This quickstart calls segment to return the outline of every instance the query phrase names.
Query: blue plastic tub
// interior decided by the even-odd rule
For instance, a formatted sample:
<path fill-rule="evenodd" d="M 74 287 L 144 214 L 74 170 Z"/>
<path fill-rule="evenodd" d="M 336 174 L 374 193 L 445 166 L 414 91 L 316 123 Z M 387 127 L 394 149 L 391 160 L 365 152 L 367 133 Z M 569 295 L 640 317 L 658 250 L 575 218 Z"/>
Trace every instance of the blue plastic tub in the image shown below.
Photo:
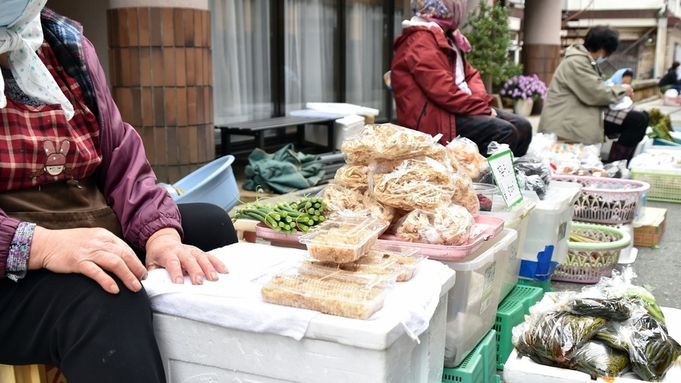
<path fill-rule="evenodd" d="M 205 202 L 217 205 L 228 211 L 237 204 L 240 198 L 239 188 L 231 166 L 235 158 L 231 155 L 226 155 L 215 160 L 205 165 L 176 182 L 172 186 L 178 191 L 179 195 L 173 195 L 173 199 L 178 203 Z"/>

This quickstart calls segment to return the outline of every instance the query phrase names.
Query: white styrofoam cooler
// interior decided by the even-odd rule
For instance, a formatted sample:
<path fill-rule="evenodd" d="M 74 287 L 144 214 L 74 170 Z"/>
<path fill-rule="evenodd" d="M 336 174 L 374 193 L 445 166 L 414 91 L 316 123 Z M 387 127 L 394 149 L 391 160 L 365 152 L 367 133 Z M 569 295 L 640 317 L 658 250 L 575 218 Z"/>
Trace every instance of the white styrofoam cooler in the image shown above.
<path fill-rule="evenodd" d="M 517 232 L 512 229 L 503 229 L 501 233 L 491 239 L 472 255 L 461 261 L 453 262 L 442 262 L 456 271 L 456 283 L 449 293 L 447 309 L 447 322 L 444 359 L 446 367 L 457 367 L 492 327 L 495 321 L 497 309 L 500 299 L 500 294 L 505 278 L 513 278 L 508 275 L 509 258 L 515 244 L 517 250 Z M 517 282 L 518 275 L 517 270 L 514 277 Z"/>
<path fill-rule="evenodd" d="M 538 202 L 530 217 L 522 255 L 522 259 L 536 262 L 538 253 L 544 250 L 547 245 L 554 245 L 552 260 L 560 263 L 564 262 L 567 256 L 567 242 L 574 209 L 574 203 L 580 194 L 582 186 L 576 182 L 567 182 L 551 181 L 544 199 Z"/>
<path fill-rule="evenodd" d="M 337 119 L 334 124 L 334 149 L 340 150 L 342 143 L 345 138 L 359 133 L 365 124 L 365 117 L 358 115 L 349 115 L 342 118 Z M 322 126 L 308 126 L 305 130 L 305 140 L 322 146 L 326 146 L 328 142 L 328 130 Z"/>
<path fill-rule="evenodd" d="M 519 356 L 514 349 L 504 366 L 503 375 L 503 381 L 506 383 L 591 383 L 595 382 L 600 383 L 637 383 L 642 382 L 634 373 L 630 372 L 625 374 L 621 377 L 606 380 L 600 377 L 596 380 L 592 380 L 589 375 L 582 372 L 546 366 L 534 362 L 528 358 Z M 669 335 L 676 340 L 681 339 L 681 310 L 672 308 L 662 308 L 667 322 Z M 681 365 L 678 360 L 669 370 L 662 382 L 671 383 L 676 383 L 681 382 Z"/>
<path fill-rule="evenodd" d="M 383 317 L 363 321 L 322 314 L 315 317 L 310 324 L 303 339 L 299 341 L 285 336 L 236 330 L 160 313 L 154 313 L 154 327 L 169 383 L 247 383 L 300 382 L 312 383 L 383 382 L 399 383 L 404 382 L 442 382 L 447 301 L 448 292 L 455 283 L 455 275 L 442 284 L 439 302 L 426 331 L 419 337 L 420 344 L 410 338 L 396 319 Z"/>

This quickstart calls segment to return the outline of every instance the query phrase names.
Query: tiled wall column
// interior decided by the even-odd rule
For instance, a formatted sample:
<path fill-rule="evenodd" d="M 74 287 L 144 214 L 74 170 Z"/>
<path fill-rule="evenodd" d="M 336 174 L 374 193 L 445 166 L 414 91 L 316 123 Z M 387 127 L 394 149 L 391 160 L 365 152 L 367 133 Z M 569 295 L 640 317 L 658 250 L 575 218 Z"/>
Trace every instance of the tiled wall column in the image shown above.
<path fill-rule="evenodd" d="M 537 74 L 548 86 L 561 59 L 560 53 L 561 45 L 560 35 L 561 29 L 561 2 L 557 0 L 526 0 L 525 4 L 524 17 L 522 61 L 525 74 Z"/>
<path fill-rule="evenodd" d="M 107 13 L 110 71 L 110 82 L 114 98 L 125 121 L 133 125 L 143 139 L 148 158 L 160 182 L 172 183 L 215 158 L 215 148 L 213 126 L 212 73 L 210 15 L 208 10 L 195 8 L 141 6 L 108 9 Z"/>

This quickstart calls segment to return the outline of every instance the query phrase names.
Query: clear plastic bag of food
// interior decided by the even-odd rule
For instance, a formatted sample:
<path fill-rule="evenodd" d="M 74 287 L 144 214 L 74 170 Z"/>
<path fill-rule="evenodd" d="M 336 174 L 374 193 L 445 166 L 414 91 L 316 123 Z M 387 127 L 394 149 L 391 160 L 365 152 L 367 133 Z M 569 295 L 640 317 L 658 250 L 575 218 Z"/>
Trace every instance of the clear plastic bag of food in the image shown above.
<path fill-rule="evenodd" d="M 629 358 L 626 352 L 610 347 L 603 343 L 596 341 L 590 341 L 584 345 L 574 354 L 571 368 L 587 373 L 595 380 L 599 377 L 618 377 L 630 368 Z"/>
<path fill-rule="evenodd" d="M 418 209 L 409 213 L 400 220 L 394 227 L 395 234 L 405 241 L 445 245 L 463 245 L 468 241 L 472 227 L 474 223 L 474 217 L 464 207 L 456 205 L 451 205 L 429 211 Z"/>
<path fill-rule="evenodd" d="M 459 136 L 449 143 L 446 148 L 452 152 L 460 165 L 460 166 L 464 168 L 473 181 L 477 182 L 483 175 L 489 171 L 489 165 L 486 158 L 480 153 L 478 146 L 474 142 L 467 138 Z"/>
<path fill-rule="evenodd" d="M 352 214 L 359 215 L 368 215 L 377 219 L 389 225 L 392 221 L 395 213 L 395 209 L 391 207 L 383 205 L 375 200 L 366 192 L 362 195 L 360 192 L 342 187 L 334 184 L 329 184 L 316 195 L 324 199 L 326 208 L 326 217 L 333 218 L 342 215 Z"/>
<path fill-rule="evenodd" d="M 521 157 L 515 158 L 514 162 L 516 170 L 523 172 L 526 176 L 536 175 L 540 177 L 546 186 L 551 182 L 552 173 L 553 173 L 549 160 L 539 157 L 531 155 L 526 155 Z"/>
<path fill-rule="evenodd" d="M 388 123 L 384 124 L 366 125 L 358 135 L 348 137 L 343 141 L 341 149 L 346 156 L 346 163 L 368 165 L 374 161 L 397 160 L 415 157 L 433 155 L 434 151 L 434 145 L 439 141 L 439 136 L 434 137 L 422 132 Z"/>
<path fill-rule="evenodd" d="M 376 200 L 384 205 L 404 210 L 424 209 L 428 210 L 449 205 L 455 191 L 451 173 L 443 165 L 428 157 L 404 160 L 393 172 L 373 175 L 373 196 Z"/>
<path fill-rule="evenodd" d="M 368 188 L 368 181 L 367 176 L 369 172 L 369 167 L 362 165 L 352 165 L 346 164 L 337 169 L 334 178 L 334 182 L 339 186 L 362 193 L 366 192 Z"/>

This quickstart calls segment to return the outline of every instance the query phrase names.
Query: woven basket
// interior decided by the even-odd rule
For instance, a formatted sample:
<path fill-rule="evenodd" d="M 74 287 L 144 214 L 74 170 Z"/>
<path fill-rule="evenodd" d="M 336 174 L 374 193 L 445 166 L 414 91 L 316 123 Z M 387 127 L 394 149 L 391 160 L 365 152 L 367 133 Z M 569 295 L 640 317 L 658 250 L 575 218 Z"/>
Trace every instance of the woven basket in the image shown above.
<path fill-rule="evenodd" d="M 641 200 L 650 189 L 650 184 L 640 181 L 599 177 L 575 176 L 562 175 L 564 176 L 554 176 L 553 179 L 558 181 L 575 182 L 582 184 L 582 191 L 575 204 L 573 215 L 574 220 L 594 223 L 615 224 L 629 223 L 633 221 L 641 205 Z"/>
<path fill-rule="evenodd" d="M 613 227 L 574 222 L 571 225 L 571 232 L 600 241 L 595 243 L 577 242 L 568 241 L 568 253 L 565 261 L 557 266 L 552 277 L 553 280 L 581 283 L 597 283 L 601 278 L 610 276 L 619 259 L 620 251 L 628 246 L 632 237 L 625 231 Z"/>

